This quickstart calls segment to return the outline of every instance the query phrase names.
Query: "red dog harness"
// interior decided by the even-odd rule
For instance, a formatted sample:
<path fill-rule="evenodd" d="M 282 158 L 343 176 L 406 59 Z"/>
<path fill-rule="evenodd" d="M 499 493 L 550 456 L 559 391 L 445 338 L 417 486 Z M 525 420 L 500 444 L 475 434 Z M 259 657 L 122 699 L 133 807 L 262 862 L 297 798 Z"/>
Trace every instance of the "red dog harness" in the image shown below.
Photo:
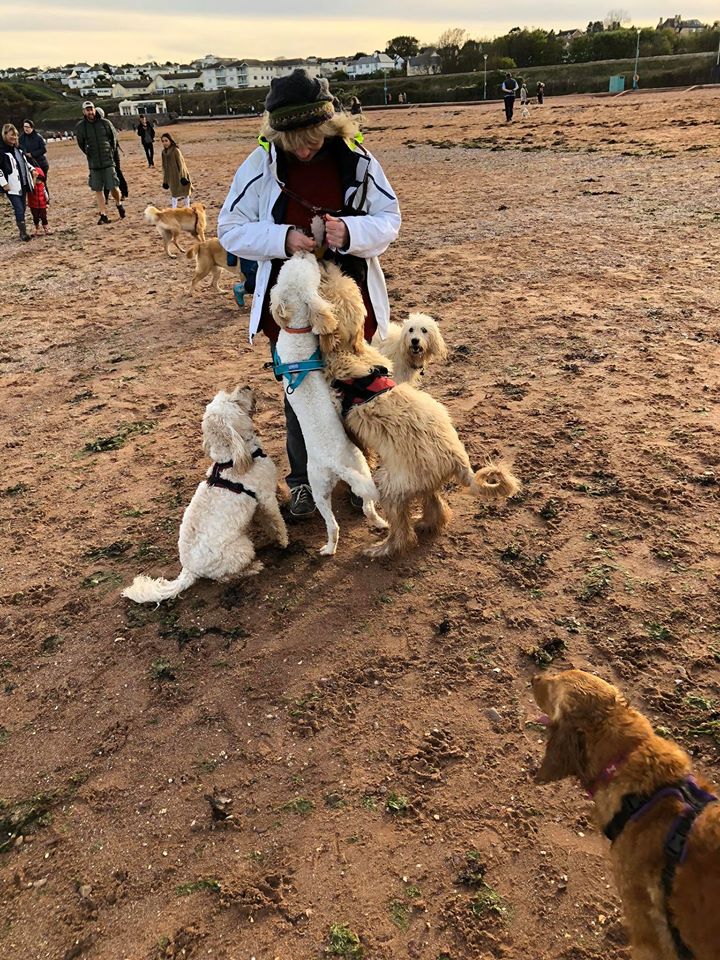
<path fill-rule="evenodd" d="M 388 368 L 376 367 L 366 376 L 361 378 L 342 380 L 332 380 L 332 387 L 341 394 L 341 405 L 342 417 L 346 416 L 352 407 L 364 404 L 372 400 L 376 397 L 393 389 L 397 385 L 388 375 Z"/>

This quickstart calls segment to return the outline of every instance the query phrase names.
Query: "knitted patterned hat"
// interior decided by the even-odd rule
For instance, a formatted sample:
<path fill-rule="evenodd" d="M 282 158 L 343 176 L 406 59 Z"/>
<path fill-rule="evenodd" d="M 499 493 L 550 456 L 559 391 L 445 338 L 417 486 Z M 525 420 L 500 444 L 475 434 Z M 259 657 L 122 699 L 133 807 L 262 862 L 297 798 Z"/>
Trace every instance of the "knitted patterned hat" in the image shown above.
<path fill-rule="evenodd" d="M 277 131 L 287 131 L 319 125 L 332 118 L 334 114 L 333 99 L 327 79 L 312 77 L 307 70 L 298 68 L 289 75 L 273 79 L 265 103 L 265 108 L 268 112 L 270 127 Z"/>

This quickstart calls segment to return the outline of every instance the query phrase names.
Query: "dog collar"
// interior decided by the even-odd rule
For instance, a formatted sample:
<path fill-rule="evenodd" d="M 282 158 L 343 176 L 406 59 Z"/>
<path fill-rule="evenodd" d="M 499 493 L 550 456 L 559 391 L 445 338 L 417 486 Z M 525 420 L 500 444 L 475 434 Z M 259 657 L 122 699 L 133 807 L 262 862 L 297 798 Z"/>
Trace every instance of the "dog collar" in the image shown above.
<path fill-rule="evenodd" d="M 284 332 L 291 334 L 304 334 L 312 332 L 312 326 L 307 326 L 302 328 L 284 328 Z"/>

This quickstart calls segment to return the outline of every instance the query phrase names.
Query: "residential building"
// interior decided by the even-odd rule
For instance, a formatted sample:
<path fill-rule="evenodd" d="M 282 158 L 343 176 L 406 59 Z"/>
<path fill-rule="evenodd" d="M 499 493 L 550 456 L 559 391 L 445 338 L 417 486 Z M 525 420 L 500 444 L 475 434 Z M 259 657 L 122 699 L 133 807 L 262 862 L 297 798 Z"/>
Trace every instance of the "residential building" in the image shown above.
<path fill-rule="evenodd" d="M 364 56 L 349 62 L 346 71 L 351 79 L 356 79 L 365 76 L 369 76 L 380 71 L 389 71 L 397 69 L 401 69 L 404 64 L 404 60 L 399 57 L 393 58 L 383 52 L 376 51 L 370 56 Z"/>
<path fill-rule="evenodd" d="M 663 20 L 661 18 L 656 28 L 658 30 L 671 30 L 679 34 L 684 35 L 696 33 L 708 29 L 707 25 L 702 23 L 696 19 L 683 20 L 679 13 L 674 17 Z"/>
<path fill-rule="evenodd" d="M 137 81 L 114 82 L 112 86 L 112 95 L 114 98 L 137 97 L 144 94 L 157 92 L 153 81 L 149 79 Z"/>
<path fill-rule="evenodd" d="M 430 47 L 422 51 L 417 56 L 408 58 L 407 71 L 407 76 L 424 75 L 432 75 L 441 73 L 441 60 L 440 56 L 435 48 Z"/>
<path fill-rule="evenodd" d="M 164 74 L 156 74 L 149 86 L 147 91 L 162 92 L 172 92 L 186 90 L 191 91 L 204 89 L 203 84 L 203 78 L 201 73 L 168 73 Z"/>

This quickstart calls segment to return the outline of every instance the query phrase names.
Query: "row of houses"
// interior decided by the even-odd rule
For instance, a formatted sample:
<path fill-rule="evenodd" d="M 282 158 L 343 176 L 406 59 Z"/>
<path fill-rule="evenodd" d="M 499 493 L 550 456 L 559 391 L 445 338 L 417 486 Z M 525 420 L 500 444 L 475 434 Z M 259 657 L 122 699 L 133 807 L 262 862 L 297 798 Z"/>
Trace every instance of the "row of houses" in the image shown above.
<path fill-rule="evenodd" d="M 341 71 L 353 79 L 370 76 L 381 71 L 402 70 L 405 62 L 401 57 L 391 57 L 382 51 L 376 51 L 371 55 L 345 57 L 261 60 L 224 58 L 208 55 L 188 64 L 171 63 L 159 64 L 154 62 L 116 67 L 106 63 L 91 65 L 83 62 L 51 69 L 33 71 L 31 76 L 24 72 L 25 78 L 58 82 L 81 95 L 91 95 L 97 97 L 120 97 L 169 93 L 180 91 L 212 91 L 253 87 L 268 87 L 273 78 L 287 74 L 297 67 L 305 67 L 315 74 L 329 77 Z M 14 71 L 3 71 L 0 76 L 8 76 Z"/>

